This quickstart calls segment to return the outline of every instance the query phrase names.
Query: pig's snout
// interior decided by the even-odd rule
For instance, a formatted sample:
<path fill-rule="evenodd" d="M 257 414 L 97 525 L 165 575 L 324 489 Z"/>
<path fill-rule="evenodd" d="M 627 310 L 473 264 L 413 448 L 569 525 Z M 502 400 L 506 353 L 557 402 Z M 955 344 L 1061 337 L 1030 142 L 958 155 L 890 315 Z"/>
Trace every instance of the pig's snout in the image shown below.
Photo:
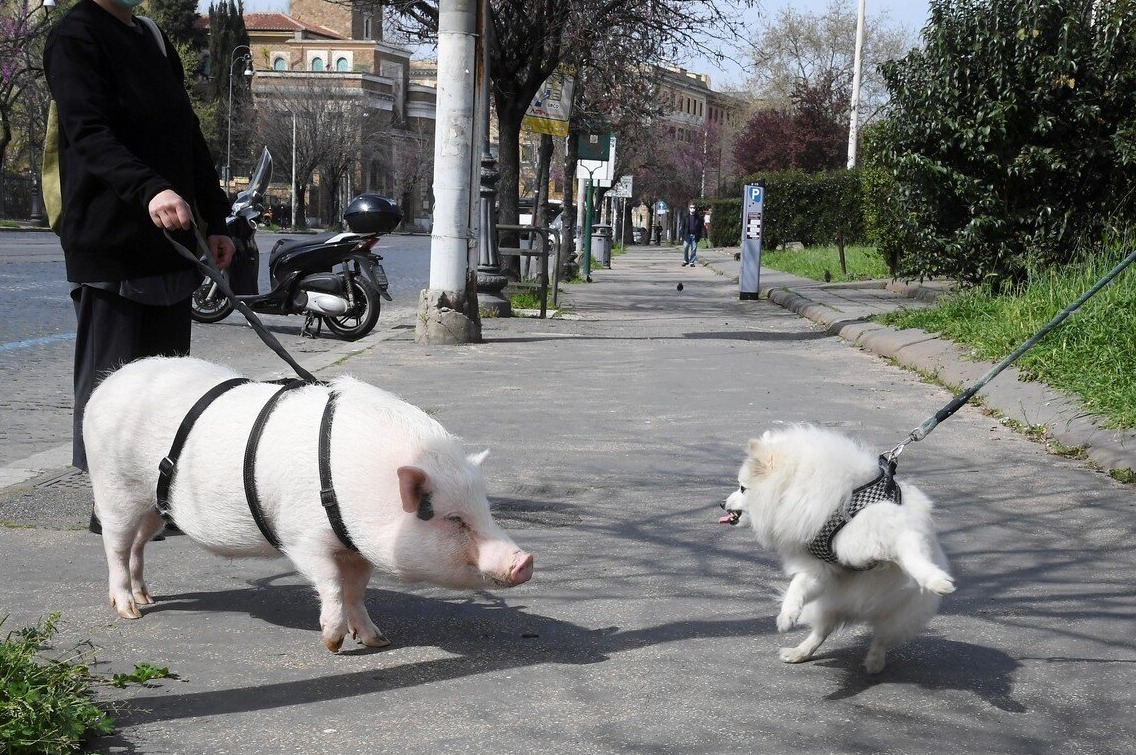
<path fill-rule="evenodd" d="M 533 573 L 534 557 L 530 554 L 522 551 L 517 554 L 508 573 L 509 584 L 514 586 L 522 584 L 530 580 Z"/>

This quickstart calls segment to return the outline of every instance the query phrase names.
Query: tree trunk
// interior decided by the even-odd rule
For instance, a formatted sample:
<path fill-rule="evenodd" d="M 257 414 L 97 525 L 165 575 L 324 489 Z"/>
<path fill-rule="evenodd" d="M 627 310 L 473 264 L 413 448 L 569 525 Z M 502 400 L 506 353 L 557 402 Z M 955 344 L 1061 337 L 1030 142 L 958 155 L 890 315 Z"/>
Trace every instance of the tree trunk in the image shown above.
<path fill-rule="evenodd" d="M 562 247 L 561 258 L 563 267 L 561 273 L 565 280 L 573 280 L 579 269 L 575 244 L 577 212 L 575 203 L 576 185 L 575 175 L 578 161 L 578 131 L 570 126 L 566 148 L 564 189 L 562 219 Z"/>
<path fill-rule="evenodd" d="M 516 101 L 502 102 L 500 97 L 495 97 L 498 120 L 498 161 L 497 166 L 500 177 L 497 184 L 498 195 L 497 222 L 504 224 L 517 224 L 519 220 L 519 161 L 520 157 L 519 142 L 522 120 L 529 101 L 521 103 Z M 502 269 L 510 278 L 518 279 L 520 275 L 520 260 L 517 256 L 502 259 Z M 516 232 L 501 232 L 499 244 L 503 247 L 518 247 Z"/>
<path fill-rule="evenodd" d="M 306 184 L 298 181 L 293 188 L 296 198 L 296 216 L 292 218 L 292 225 L 295 230 L 307 230 L 307 199 Z"/>

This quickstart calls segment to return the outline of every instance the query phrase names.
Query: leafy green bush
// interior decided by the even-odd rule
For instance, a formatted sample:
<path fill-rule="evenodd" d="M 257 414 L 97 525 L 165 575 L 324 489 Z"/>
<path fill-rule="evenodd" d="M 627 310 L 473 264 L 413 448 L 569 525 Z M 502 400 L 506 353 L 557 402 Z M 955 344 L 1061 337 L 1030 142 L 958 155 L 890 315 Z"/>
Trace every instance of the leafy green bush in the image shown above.
<path fill-rule="evenodd" d="M 1131 29 L 1136 0 L 932 0 L 929 25 L 924 30 L 922 46 L 881 68 L 891 94 L 889 116 L 880 128 L 877 164 L 895 178 L 887 200 L 899 206 L 889 214 L 888 235 L 876 242 L 890 254 L 899 253 L 900 273 L 916 276 L 947 276 L 971 284 L 989 282 L 996 290 L 1007 282 L 1020 283 L 1032 266 L 1069 262 L 1132 225 L 1136 163 L 1136 38 Z"/>
<path fill-rule="evenodd" d="M 762 245 L 764 249 L 774 249 L 784 244 L 796 241 L 808 246 L 832 244 L 842 237 L 845 243 L 863 242 L 865 234 L 862 191 L 859 172 L 844 170 L 825 173 L 809 173 L 793 170 L 751 176 L 745 180 L 748 185 L 762 181 L 766 187 L 763 210 Z M 710 241 L 714 246 L 734 246 L 740 244 L 742 221 L 742 200 L 738 198 L 714 200 Z"/>
<path fill-rule="evenodd" d="M 741 220 L 742 200 L 738 198 L 718 198 L 711 201 L 711 226 L 709 236 L 709 241 L 712 246 L 718 247 L 739 246 L 741 239 Z"/>

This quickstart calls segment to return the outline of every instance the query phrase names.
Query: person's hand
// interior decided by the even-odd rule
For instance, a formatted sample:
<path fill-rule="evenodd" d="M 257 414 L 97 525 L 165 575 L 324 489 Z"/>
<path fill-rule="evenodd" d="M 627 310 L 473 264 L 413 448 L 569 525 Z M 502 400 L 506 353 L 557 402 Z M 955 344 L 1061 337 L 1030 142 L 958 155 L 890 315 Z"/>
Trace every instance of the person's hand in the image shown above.
<path fill-rule="evenodd" d="M 190 229 L 193 221 L 192 211 L 189 205 L 181 196 L 171 189 L 160 191 L 150 202 L 148 208 L 151 219 L 158 228 L 169 231 Z"/>
<path fill-rule="evenodd" d="M 229 236 L 221 235 L 210 235 L 206 239 L 208 247 L 213 257 L 216 267 L 220 270 L 227 268 L 231 263 L 235 250 L 235 245 Z"/>

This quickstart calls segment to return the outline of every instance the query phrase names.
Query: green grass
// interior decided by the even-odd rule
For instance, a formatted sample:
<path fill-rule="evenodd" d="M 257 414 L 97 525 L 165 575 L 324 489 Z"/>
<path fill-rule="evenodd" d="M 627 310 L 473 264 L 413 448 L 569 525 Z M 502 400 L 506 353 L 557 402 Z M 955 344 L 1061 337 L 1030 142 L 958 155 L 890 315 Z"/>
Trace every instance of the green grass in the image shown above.
<path fill-rule="evenodd" d="M 840 282 L 891 278 L 890 273 L 883 259 L 872 246 L 845 246 L 845 259 L 848 272 L 846 276 L 841 273 L 838 250 L 836 246 L 811 247 L 798 251 L 786 250 L 782 251 L 762 250 L 761 264 L 772 269 L 815 280 L 825 280 L 825 272 L 828 271 L 831 281 Z"/>
<path fill-rule="evenodd" d="M 6 755 L 36 755 L 77 752 L 91 738 L 112 733 L 114 728 L 113 718 L 92 700 L 92 686 L 103 683 L 122 688 L 130 683 L 143 684 L 154 678 L 172 677 L 168 669 L 139 663 L 132 674 L 116 674 L 109 680 L 90 674 L 88 659 L 93 649 L 89 643 L 82 643 L 58 658 L 45 655 L 60 618 L 58 614 L 53 614 L 36 626 L 8 632 L 5 642 L 0 643 L 0 751 Z"/>
<path fill-rule="evenodd" d="M 1088 410 L 1102 417 L 1110 428 L 1136 428 L 1136 271 L 1128 269 L 1015 363 L 1023 376 L 1078 395 Z M 935 308 L 897 312 L 880 318 L 884 323 L 901 328 L 919 328 L 971 347 L 977 358 L 994 362 L 1003 359 L 1085 291 L 1114 266 L 1122 256 L 1118 254 L 1111 258 L 1094 260 L 1086 264 L 1033 274 L 1020 294 L 994 296 L 983 288 L 968 289 L 941 299 Z"/>
<path fill-rule="evenodd" d="M 526 290 L 509 295 L 510 306 L 514 309 L 539 309 L 541 305 L 540 297 L 535 292 Z"/>

